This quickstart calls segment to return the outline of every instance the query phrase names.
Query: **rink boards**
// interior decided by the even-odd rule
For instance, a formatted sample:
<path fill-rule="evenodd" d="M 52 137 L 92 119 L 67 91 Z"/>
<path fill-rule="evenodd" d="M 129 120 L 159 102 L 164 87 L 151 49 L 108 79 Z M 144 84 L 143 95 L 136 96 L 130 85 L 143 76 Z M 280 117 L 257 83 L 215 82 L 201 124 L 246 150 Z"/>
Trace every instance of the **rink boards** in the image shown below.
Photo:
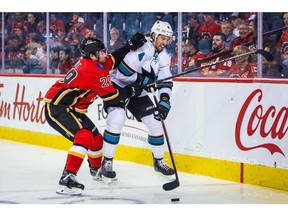
<path fill-rule="evenodd" d="M 232 181 L 274 188 L 288 191 L 288 185 L 287 181 L 288 173 L 287 118 L 287 101 L 288 81 L 282 80 L 257 79 L 251 80 L 247 79 L 201 78 L 176 78 L 174 84 L 173 95 L 171 101 L 172 106 L 169 116 L 165 122 L 178 170 L 190 173 L 204 175 Z M 48 89 L 60 76 L 42 76 L 0 75 L 0 137 L 6 139 L 58 149 L 67 150 L 72 144 L 60 136 L 47 124 L 44 116 L 42 99 Z M 127 111 L 127 119 L 121 135 L 120 144 L 116 153 L 116 159 L 132 161 L 142 164 L 152 165 L 152 157 L 147 141 L 147 130 L 143 124 L 136 121 L 132 115 Z M 106 114 L 103 110 L 102 99 L 97 99 L 89 109 L 89 116 L 95 123 L 101 132 L 106 128 Z M 170 164 L 168 152 L 164 155 Z"/>

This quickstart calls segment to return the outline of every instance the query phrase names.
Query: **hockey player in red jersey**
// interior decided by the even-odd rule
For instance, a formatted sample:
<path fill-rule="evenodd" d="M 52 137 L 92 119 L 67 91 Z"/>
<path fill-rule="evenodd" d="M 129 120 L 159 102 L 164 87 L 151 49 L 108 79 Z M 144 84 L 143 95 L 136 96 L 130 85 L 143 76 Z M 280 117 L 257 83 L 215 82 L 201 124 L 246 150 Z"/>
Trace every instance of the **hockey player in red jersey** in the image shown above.
<path fill-rule="evenodd" d="M 50 126 L 72 142 L 74 143 L 69 150 L 64 170 L 59 182 L 59 187 L 55 192 L 59 194 L 76 195 L 81 195 L 85 185 L 79 183 L 76 179 L 76 175 L 87 153 L 91 176 L 97 177 L 98 170 L 101 165 L 103 140 L 102 136 L 94 124 L 85 113 L 87 112 L 88 108 L 99 95 L 103 100 L 112 104 L 116 104 L 123 100 L 132 96 L 140 90 L 140 87 L 115 88 L 110 81 L 109 71 L 117 67 L 121 61 L 130 50 L 134 50 L 142 46 L 146 41 L 145 37 L 141 34 L 137 33 L 128 41 L 125 46 L 108 55 L 105 52 L 105 47 L 102 41 L 94 38 L 85 38 L 81 44 L 81 58 L 70 70 L 63 79 L 57 81 L 47 92 L 43 101 L 46 103 L 45 108 L 45 113 L 46 119 Z"/>

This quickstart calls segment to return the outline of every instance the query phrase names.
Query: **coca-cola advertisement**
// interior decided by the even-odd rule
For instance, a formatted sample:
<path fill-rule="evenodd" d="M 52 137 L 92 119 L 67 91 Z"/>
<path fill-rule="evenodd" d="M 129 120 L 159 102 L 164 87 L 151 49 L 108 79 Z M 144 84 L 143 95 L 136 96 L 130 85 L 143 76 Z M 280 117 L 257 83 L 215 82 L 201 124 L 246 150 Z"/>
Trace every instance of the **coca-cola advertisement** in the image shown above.
<path fill-rule="evenodd" d="M 286 95 L 287 85 L 282 82 L 272 81 L 270 83 L 266 80 L 261 83 L 261 79 L 257 82 L 238 81 L 222 82 L 210 80 L 204 83 L 202 80 L 190 82 L 186 81 L 177 83 L 173 92 L 173 108 L 168 119 L 169 130 L 172 138 L 172 142 L 177 144 L 176 150 L 183 153 L 194 155 L 246 163 L 250 163 L 282 168 L 288 168 L 288 163 L 287 159 L 288 153 L 288 139 L 287 132 L 288 128 L 287 117 L 288 116 L 287 109 L 288 99 Z"/>

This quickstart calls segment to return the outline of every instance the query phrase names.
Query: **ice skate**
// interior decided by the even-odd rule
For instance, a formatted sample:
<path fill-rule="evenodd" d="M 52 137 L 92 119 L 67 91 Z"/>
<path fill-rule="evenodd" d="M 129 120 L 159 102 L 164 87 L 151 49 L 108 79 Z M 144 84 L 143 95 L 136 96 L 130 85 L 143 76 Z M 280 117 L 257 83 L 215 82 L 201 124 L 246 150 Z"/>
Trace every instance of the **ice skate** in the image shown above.
<path fill-rule="evenodd" d="M 59 187 L 56 191 L 57 194 L 69 195 L 73 195 L 77 196 L 81 195 L 84 189 L 84 185 L 79 183 L 76 178 L 76 175 L 66 170 L 64 170 L 59 182 Z"/>
<path fill-rule="evenodd" d="M 156 172 L 160 172 L 162 175 L 167 176 L 171 176 L 175 174 L 175 171 L 173 169 L 166 165 L 166 164 L 163 159 L 162 157 L 162 159 L 158 159 L 154 158 L 154 169 Z"/>
<path fill-rule="evenodd" d="M 98 168 L 89 167 L 91 176 L 92 176 L 93 180 L 100 181 L 102 181 L 102 176 L 100 170 L 102 169 Z"/>
<path fill-rule="evenodd" d="M 103 161 L 102 162 L 101 170 L 100 171 L 100 175 L 105 183 L 108 184 L 109 184 L 113 181 L 117 181 L 118 179 L 116 177 L 116 172 L 113 171 L 113 159 L 108 159 L 104 157 Z"/>

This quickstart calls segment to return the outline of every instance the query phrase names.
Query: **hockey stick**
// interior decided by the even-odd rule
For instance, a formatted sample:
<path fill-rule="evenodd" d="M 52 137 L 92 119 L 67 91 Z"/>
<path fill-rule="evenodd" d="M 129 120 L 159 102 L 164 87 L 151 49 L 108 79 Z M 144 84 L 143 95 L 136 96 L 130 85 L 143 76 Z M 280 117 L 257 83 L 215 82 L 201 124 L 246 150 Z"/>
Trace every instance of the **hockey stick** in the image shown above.
<path fill-rule="evenodd" d="M 208 57 L 202 59 L 196 62 L 200 65 L 196 65 L 199 66 L 200 66 L 201 63 L 209 61 L 218 57 L 230 54 L 233 52 L 233 49 L 229 49 L 229 50 L 215 54 Z M 286 30 L 288 27 L 288 26 L 284 26 L 284 27 L 279 28 L 265 32 L 264 31 L 263 36 L 268 35 L 275 32 L 283 30 Z M 244 46 L 249 46 L 255 44 L 256 44 L 256 38 L 253 38 L 253 40 L 249 42 L 242 44 Z"/>
<path fill-rule="evenodd" d="M 273 30 L 268 31 L 262 34 L 265 35 L 270 34 L 278 31 L 285 30 L 288 28 L 288 26 L 284 26 Z"/>
<path fill-rule="evenodd" d="M 176 177 L 174 181 L 169 182 L 165 183 L 162 187 L 165 191 L 169 191 L 174 189 L 177 188 L 180 184 L 176 167 L 174 159 L 172 150 L 169 139 L 168 135 L 164 121 L 164 120 L 161 119 L 161 122 L 164 133 L 170 156 L 172 162 L 173 168 L 175 172 L 175 177 Z M 151 91 L 156 105 L 157 107 L 158 102 L 157 97 L 156 97 L 154 88 L 151 88 Z"/>
<path fill-rule="evenodd" d="M 263 56 L 267 61 L 273 61 L 274 59 L 274 58 L 271 53 L 268 52 L 262 49 L 259 49 L 257 50 L 245 53 L 238 55 L 225 59 L 215 62 L 199 67 L 194 67 L 196 68 L 189 69 L 181 73 L 173 75 L 172 76 L 157 80 L 153 82 L 146 85 L 147 88 L 151 87 L 164 81 L 166 81 L 176 77 L 182 76 L 189 73 L 201 70 L 205 68 L 211 67 L 218 64 L 239 58 L 245 56 L 253 54 L 259 54 Z M 145 87 L 144 85 L 143 87 Z"/>
<path fill-rule="evenodd" d="M 199 66 L 202 64 L 200 63 L 207 62 L 218 57 L 221 57 L 222 56 L 231 54 L 233 51 L 233 49 L 229 49 L 229 50 L 215 54 L 202 59 L 197 61 L 197 66 Z M 253 44 L 254 44 L 254 39 L 253 41 L 246 43 L 243 44 L 243 46 L 249 46 Z"/>

